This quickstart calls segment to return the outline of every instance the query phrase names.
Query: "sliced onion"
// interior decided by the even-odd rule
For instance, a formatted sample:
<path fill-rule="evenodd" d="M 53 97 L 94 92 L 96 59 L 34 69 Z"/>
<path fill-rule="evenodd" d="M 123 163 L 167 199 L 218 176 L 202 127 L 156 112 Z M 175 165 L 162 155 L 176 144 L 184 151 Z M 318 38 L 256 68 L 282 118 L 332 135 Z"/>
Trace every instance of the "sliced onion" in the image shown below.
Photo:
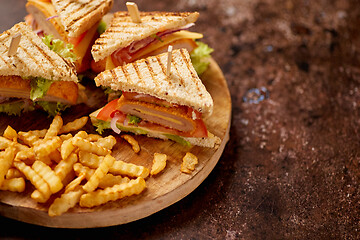
<path fill-rule="evenodd" d="M 112 129 L 115 133 L 120 134 L 121 130 L 116 126 L 117 121 L 120 119 L 120 115 L 117 113 L 116 112 L 113 118 L 112 117 L 111 123 L 110 125 Z"/>
<path fill-rule="evenodd" d="M 48 17 L 46 20 L 48 21 L 54 18 L 58 17 L 60 17 L 56 15 L 54 16 Z"/>

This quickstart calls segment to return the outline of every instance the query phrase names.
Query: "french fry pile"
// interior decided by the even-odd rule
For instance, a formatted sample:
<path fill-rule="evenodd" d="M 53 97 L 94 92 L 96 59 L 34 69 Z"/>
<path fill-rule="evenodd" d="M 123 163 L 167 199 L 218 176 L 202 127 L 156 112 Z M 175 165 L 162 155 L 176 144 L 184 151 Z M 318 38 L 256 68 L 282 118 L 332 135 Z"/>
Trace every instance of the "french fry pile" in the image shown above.
<path fill-rule="evenodd" d="M 17 132 L 11 126 L 7 127 L 0 139 L 0 160 L 0 190 L 19 192 L 25 192 L 26 180 L 30 181 L 35 189 L 31 194 L 31 198 L 39 203 L 47 203 L 55 193 L 55 197 L 48 210 L 48 216 L 59 216 L 79 204 L 80 207 L 94 207 L 129 196 L 140 194 L 146 187 L 145 178 L 158 174 L 166 168 L 167 154 L 154 153 L 153 163 L 151 171 L 145 167 L 115 159 L 111 154 L 111 150 L 116 143 L 116 139 L 112 136 L 103 137 L 96 134 L 88 134 L 80 129 L 88 122 L 88 117 L 82 117 L 64 125 L 61 117 L 57 114 L 48 129 Z M 190 173 L 194 170 L 197 163 L 197 157 L 190 153 L 184 156 L 180 171 L 186 173 Z M 136 153 L 140 152 L 140 147 L 137 141 L 129 134 L 120 136 L 128 142 Z M 70 134 L 77 131 L 75 135 Z"/>
<path fill-rule="evenodd" d="M 59 216 L 78 204 L 82 207 L 94 207 L 105 203 L 136 194 L 140 194 L 146 187 L 145 179 L 149 174 L 149 169 L 144 167 L 116 160 L 111 154 L 111 150 L 116 143 L 116 139 L 112 136 L 105 137 L 95 134 L 88 134 L 84 131 L 78 131 L 88 122 L 88 117 L 83 117 L 64 125 L 62 118 L 58 115 L 53 120 L 49 129 L 19 132 L 8 126 L 0 138 L 0 164 L 0 190 L 19 192 L 25 192 L 26 180 L 30 181 L 35 189 L 31 194 L 31 198 L 40 203 L 48 202 L 52 195 L 56 195 L 48 210 L 49 216 Z M 135 140 L 130 136 L 125 138 L 134 148 L 140 148 Z M 69 133 L 77 131 L 75 135 Z"/>

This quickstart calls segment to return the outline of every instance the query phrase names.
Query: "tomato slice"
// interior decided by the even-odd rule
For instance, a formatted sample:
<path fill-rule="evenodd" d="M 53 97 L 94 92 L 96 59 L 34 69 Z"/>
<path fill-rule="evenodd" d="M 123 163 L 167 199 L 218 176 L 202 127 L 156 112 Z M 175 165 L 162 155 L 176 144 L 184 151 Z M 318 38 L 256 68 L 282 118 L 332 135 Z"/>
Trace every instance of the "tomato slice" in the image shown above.
<path fill-rule="evenodd" d="M 114 99 L 116 100 L 113 100 L 103 107 L 103 108 L 98 114 L 96 118 L 101 120 L 106 121 L 110 119 L 111 118 L 111 114 L 117 109 L 117 105 L 118 99 Z"/>
<path fill-rule="evenodd" d="M 80 35 L 81 36 L 75 37 L 70 37 L 68 38 L 68 42 L 74 45 L 74 48 L 82 41 L 85 36 L 87 32 L 86 30 L 85 32 Z"/>

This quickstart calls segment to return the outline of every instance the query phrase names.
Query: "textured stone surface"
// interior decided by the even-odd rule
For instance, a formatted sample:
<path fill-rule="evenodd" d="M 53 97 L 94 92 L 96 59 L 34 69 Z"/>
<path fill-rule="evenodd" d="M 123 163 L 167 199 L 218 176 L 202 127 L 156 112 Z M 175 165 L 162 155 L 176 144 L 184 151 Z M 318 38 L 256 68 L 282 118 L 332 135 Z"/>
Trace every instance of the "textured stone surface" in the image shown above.
<path fill-rule="evenodd" d="M 199 11 L 201 15 L 194 29 L 204 33 L 204 41 L 215 48 L 214 57 L 224 71 L 232 96 L 233 110 L 231 138 L 220 161 L 208 178 L 192 193 L 181 201 L 152 216 L 129 224 L 101 229 L 71 230 L 48 229 L 17 222 L 0 217 L 0 224 L 5 231 L 0 231 L 0 238 L 47 238 L 52 234 L 61 237 L 71 236 L 75 238 L 90 237 L 133 239 L 143 238 L 148 239 L 359 239 L 360 194 L 359 190 L 360 172 L 359 168 L 360 154 L 360 28 L 360 15 L 359 0 L 322 0 L 318 1 L 296 0 L 216 0 L 158 1 L 137 1 L 140 10 L 154 10 Z M 2 7 L 0 16 L 2 31 L 14 23 L 7 19 L 20 19 L 24 12 L 23 1 L 13 0 Z M 268 96 L 263 101 L 252 103 L 256 98 L 253 88 L 266 88 Z M 115 8 L 124 10 L 124 1 L 117 1 Z M 18 10 L 13 10 L 14 5 L 19 6 Z"/>

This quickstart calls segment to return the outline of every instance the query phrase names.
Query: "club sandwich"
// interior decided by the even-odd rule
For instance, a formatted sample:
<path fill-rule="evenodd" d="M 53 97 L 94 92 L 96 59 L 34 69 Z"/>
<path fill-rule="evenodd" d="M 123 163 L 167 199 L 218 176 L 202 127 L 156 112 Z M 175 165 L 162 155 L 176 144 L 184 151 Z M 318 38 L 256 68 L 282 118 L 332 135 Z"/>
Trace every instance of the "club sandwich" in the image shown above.
<path fill-rule="evenodd" d="M 29 14 L 26 18 L 27 21 L 40 36 L 44 35 L 52 35 L 55 39 L 59 39 L 67 43 L 71 43 L 77 59 L 75 63 L 78 74 L 90 68 L 91 59 L 91 47 L 95 40 L 99 35 L 97 31 L 102 18 L 111 8 L 113 4 L 113 0 L 50 0 L 27 0 L 26 8 Z"/>
<path fill-rule="evenodd" d="M 78 101 L 79 94 L 78 79 L 76 73 L 74 64 L 67 60 L 61 57 L 56 53 L 50 50 L 48 46 L 38 37 L 26 23 L 22 22 L 15 25 L 10 29 L 4 32 L 0 36 L 0 112 L 4 112 L 10 115 L 18 115 L 24 111 L 33 110 L 40 106 L 50 114 L 53 115 L 70 105 L 75 105 Z M 21 34 L 20 41 L 13 55 L 9 56 L 9 48 L 14 36 Z"/>
<path fill-rule="evenodd" d="M 93 124 L 101 132 L 105 129 L 111 129 L 118 134 L 123 131 L 146 135 L 150 137 L 158 138 L 166 140 L 170 139 L 185 145 L 195 145 L 212 148 L 220 145 L 220 139 L 208 131 L 202 117 L 207 117 L 211 115 L 213 108 L 213 101 L 211 96 L 201 81 L 191 63 L 190 56 L 186 49 L 177 49 L 172 52 L 170 73 L 167 69 L 168 54 L 166 53 L 141 59 L 134 62 L 105 71 L 101 73 L 94 79 L 97 86 L 104 86 L 123 93 L 121 97 L 110 102 L 102 108 L 89 115 Z"/>

